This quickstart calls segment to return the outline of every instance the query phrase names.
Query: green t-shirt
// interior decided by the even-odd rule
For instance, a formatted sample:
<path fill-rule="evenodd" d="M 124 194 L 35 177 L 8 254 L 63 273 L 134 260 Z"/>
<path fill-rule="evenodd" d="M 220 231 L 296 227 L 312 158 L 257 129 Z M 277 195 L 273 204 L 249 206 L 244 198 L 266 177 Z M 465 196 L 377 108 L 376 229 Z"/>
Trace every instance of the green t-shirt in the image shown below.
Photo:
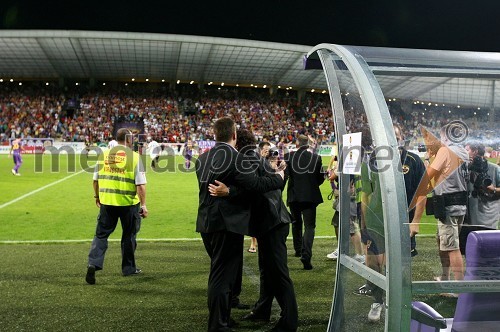
<path fill-rule="evenodd" d="M 379 236 L 384 237 L 384 228 L 382 200 L 379 175 L 376 171 L 372 171 L 376 167 L 372 167 L 371 171 L 366 162 L 361 164 L 361 191 L 368 196 L 368 201 L 361 203 L 368 205 L 363 209 L 365 212 L 364 220 L 367 228 L 370 233 L 374 232 L 378 234 Z"/>

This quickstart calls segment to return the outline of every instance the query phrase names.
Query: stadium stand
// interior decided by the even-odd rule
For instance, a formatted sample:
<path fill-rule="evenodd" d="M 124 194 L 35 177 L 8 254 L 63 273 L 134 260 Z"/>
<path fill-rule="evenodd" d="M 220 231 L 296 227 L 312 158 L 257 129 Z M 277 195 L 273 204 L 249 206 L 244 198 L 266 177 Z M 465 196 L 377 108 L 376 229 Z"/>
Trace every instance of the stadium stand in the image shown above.
<path fill-rule="evenodd" d="M 20 87 L 4 85 L 0 86 L 0 142 L 5 145 L 12 137 L 48 137 L 63 141 L 84 142 L 90 144 L 107 141 L 112 135 L 114 123 L 118 120 L 143 121 L 146 135 L 168 143 L 185 143 L 188 139 L 195 140 L 212 139 L 211 123 L 214 118 L 230 115 L 243 127 L 251 129 L 260 141 L 265 138 L 273 142 L 293 143 L 299 134 L 312 134 L 321 145 L 335 142 L 334 127 L 328 95 L 308 93 L 300 103 L 293 93 L 277 93 L 271 96 L 268 91 L 245 88 L 206 89 L 201 91 L 193 87 L 173 90 L 140 86 L 104 87 L 91 91 L 82 87 L 70 90 L 33 84 Z M 418 128 L 420 124 L 432 129 L 439 128 L 450 120 L 447 108 L 434 108 L 432 112 L 424 112 L 423 105 L 414 105 L 411 112 L 402 111 L 399 103 L 391 102 L 389 108 L 394 122 L 402 125 L 405 136 L 411 140 L 410 146 L 418 144 L 421 136 Z M 471 110 L 463 109 L 454 111 L 453 121 L 459 119 L 468 123 L 470 129 L 480 134 L 483 140 L 488 134 L 488 116 L 474 116 Z M 356 132 L 367 122 L 365 116 L 349 107 L 349 100 L 345 97 L 347 131 Z"/>

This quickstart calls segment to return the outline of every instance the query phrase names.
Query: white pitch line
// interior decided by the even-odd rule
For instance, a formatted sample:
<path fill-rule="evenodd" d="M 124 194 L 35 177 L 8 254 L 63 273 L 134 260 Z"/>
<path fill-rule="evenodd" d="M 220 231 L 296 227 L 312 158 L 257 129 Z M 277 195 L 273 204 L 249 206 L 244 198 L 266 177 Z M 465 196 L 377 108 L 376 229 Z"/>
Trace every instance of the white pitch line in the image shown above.
<path fill-rule="evenodd" d="M 83 243 L 92 242 L 92 238 L 88 239 L 77 239 L 55 240 L 6 240 L 0 241 L 0 244 L 54 244 L 61 243 L 59 244 L 72 243 Z M 177 242 L 198 241 L 202 241 L 201 237 L 196 237 L 194 238 L 137 238 L 137 242 Z M 314 238 L 331 238 L 335 238 L 332 236 L 317 236 Z M 108 239 L 109 242 L 117 242 L 122 241 L 119 239 Z M 292 240 L 291 236 L 287 240 Z M 250 238 L 244 239 L 250 241 Z"/>
<path fill-rule="evenodd" d="M 92 238 L 88 239 L 83 239 L 51 240 L 0 240 L 0 244 L 54 244 L 77 243 L 88 243 L 92 242 Z M 201 237 L 197 237 L 193 238 L 138 238 L 136 242 L 151 242 L 155 243 L 160 242 L 177 242 L 198 241 L 202 241 Z M 418 234 L 417 237 L 421 238 L 434 237 L 436 234 Z M 331 239 L 336 238 L 333 236 L 315 236 L 315 239 Z M 122 241 L 119 239 L 108 239 L 109 242 L 117 242 Z M 292 240 L 292 237 L 288 237 L 287 240 Z M 250 240 L 250 238 L 244 240 Z"/>
<path fill-rule="evenodd" d="M 32 191 L 19 197 L 12 200 L 1 205 L 0 204 L 0 209 L 1 209 L 12 204 L 17 202 L 23 199 L 39 192 L 54 185 L 58 184 L 68 179 L 81 173 L 85 171 L 86 170 L 81 170 L 81 171 L 70 175 L 66 177 L 56 181 L 48 184 L 42 187 Z"/>
<path fill-rule="evenodd" d="M 92 238 L 88 239 L 79 239 L 81 240 L 76 239 L 72 240 L 73 239 L 61 240 L 8 240 L 0 241 L 0 244 L 55 244 L 78 243 L 88 243 L 92 242 Z M 148 239 L 144 239 L 138 238 L 136 242 L 171 242 L 194 241 L 202 241 L 201 237 L 196 238 L 168 238 Z M 108 242 L 120 242 L 120 239 L 108 239 Z"/>

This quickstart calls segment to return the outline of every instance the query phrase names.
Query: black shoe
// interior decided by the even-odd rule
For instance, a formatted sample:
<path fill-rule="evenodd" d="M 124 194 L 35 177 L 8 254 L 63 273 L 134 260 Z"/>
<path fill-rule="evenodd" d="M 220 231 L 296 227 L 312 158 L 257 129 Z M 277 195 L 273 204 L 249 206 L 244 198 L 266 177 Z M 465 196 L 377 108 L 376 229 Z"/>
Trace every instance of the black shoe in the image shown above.
<path fill-rule="evenodd" d="M 93 265 L 89 265 L 87 269 L 86 279 L 85 277 L 85 279 L 87 283 L 92 285 L 95 284 L 96 281 L 95 276 L 96 267 Z"/>
<path fill-rule="evenodd" d="M 142 270 L 141 269 L 137 269 L 133 272 L 128 274 L 124 274 L 124 276 L 130 276 L 137 275 L 142 273 Z"/>
<path fill-rule="evenodd" d="M 270 320 L 270 316 L 265 316 L 257 314 L 253 312 L 248 313 L 250 314 L 245 315 L 242 319 L 242 320 L 251 321 L 260 321 L 269 322 Z"/>
<path fill-rule="evenodd" d="M 232 328 L 234 327 L 238 327 L 239 325 L 240 324 L 233 319 L 234 318 L 229 318 L 228 327 Z"/>
<path fill-rule="evenodd" d="M 305 259 L 301 258 L 301 262 L 303 263 L 304 269 L 305 270 L 312 270 L 313 268 L 312 264 L 311 264 L 310 260 Z"/>
<path fill-rule="evenodd" d="M 246 310 L 250 309 L 250 305 L 246 304 L 244 304 L 240 302 L 241 303 L 232 304 L 232 306 L 230 307 L 241 310 Z"/>

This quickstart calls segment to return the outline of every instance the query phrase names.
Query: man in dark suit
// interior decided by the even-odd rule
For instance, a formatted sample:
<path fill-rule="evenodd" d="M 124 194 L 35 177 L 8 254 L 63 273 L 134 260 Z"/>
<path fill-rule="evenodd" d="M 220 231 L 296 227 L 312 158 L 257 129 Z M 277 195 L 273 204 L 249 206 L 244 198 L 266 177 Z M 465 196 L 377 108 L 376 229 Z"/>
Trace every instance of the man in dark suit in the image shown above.
<path fill-rule="evenodd" d="M 211 259 L 210 273 L 208 283 L 208 298 L 209 316 L 208 331 L 230 331 L 231 292 L 234 285 L 243 253 L 243 242 L 244 234 L 249 234 L 250 208 L 250 201 L 223 198 L 211 196 L 208 189 L 209 184 L 215 184 L 217 180 L 228 185 L 262 193 L 272 190 L 279 189 L 283 186 L 283 172 L 258 177 L 248 161 L 243 154 L 238 153 L 234 147 L 237 139 L 235 123 L 232 119 L 225 117 L 216 121 L 214 125 L 214 132 L 217 143 L 211 150 L 202 154 L 196 162 L 196 171 L 199 184 L 199 204 L 196 231 L 200 232 L 207 252 Z"/>
<path fill-rule="evenodd" d="M 223 183 L 217 181 L 217 185 L 209 184 L 209 190 L 212 196 L 228 196 L 229 192 L 239 193 L 237 198 L 252 202 L 250 235 L 255 235 L 259 244 L 259 250 L 260 292 L 258 300 L 250 313 L 243 317 L 244 320 L 255 321 L 270 321 L 273 299 L 276 298 L 281 309 L 280 318 L 272 331 L 289 332 L 297 331 L 298 324 L 298 310 L 293 283 L 290 277 L 287 262 L 287 253 L 286 240 L 289 233 L 291 218 L 282 199 L 282 190 L 274 190 L 262 194 L 258 194 L 233 187 L 228 187 Z M 245 155 L 252 164 L 258 166 L 256 171 L 259 176 L 264 176 L 268 173 L 273 173 L 274 169 L 278 169 L 278 154 L 271 153 L 267 159 L 260 157 L 255 150 L 256 141 L 254 135 L 246 129 L 239 129 L 238 134 L 238 150 Z"/>
<path fill-rule="evenodd" d="M 325 179 L 325 175 L 322 171 L 322 161 L 320 156 L 308 150 L 309 146 L 309 138 L 304 135 L 300 135 L 297 140 L 297 144 L 298 150 L 285 155 L 285 160 L 287 164 L 286 175 L 288 179 L 287 202 L 294 221 L 292 227 L 293 243 L 296 257 L 300 257 L 305 270 L 309 270 L 313 268 L 311 264 L 312 250 L 315 232 L 316 220 L 316 209 L 317 205 L 323 202 L 322 196 L 319 187 Z M 304 223 L 305 229 L 304 234 L 302 234 L 302 226 Z"/>
<path fill-rule="evenodd" d="M 253 217 L 261 220 L 256 235 L 259 245 L 260 295 L 250 314 L 246 315 L 243 319 L 250 320 L 269 320 L 273 301 L 275 297 L 281 309 L 280 318 L 273 330 L 283 332 L 296 331 L 298 326 L 298 310 L 293 283 L 290 277 L 287 262 L 287 250 L 286 241 L 290 228 L 291 218 L 282 199 L 281 190 L 273 190 L 262 195 L 259 206 L 254 204 Z M 275 169 L 277 165 L 278 157 L 271 156 L 269 160 Z M 265 160 L 265 169 L 269 162 Z"/>

